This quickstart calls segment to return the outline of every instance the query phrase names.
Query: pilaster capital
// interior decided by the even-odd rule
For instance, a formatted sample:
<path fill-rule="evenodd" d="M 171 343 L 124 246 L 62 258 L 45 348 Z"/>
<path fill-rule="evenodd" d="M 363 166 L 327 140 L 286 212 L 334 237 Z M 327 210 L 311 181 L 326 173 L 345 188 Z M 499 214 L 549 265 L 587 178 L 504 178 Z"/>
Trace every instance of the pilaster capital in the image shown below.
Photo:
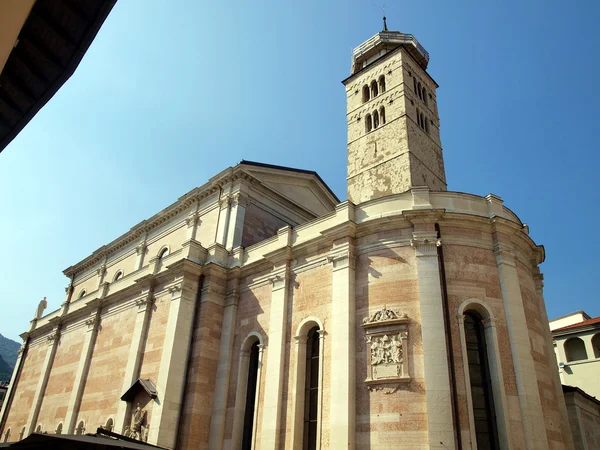
<path fill-rule="evenodd" d="M 353 270 L 355 267 L 355 260 L 356 258 L 354 246 L 352 243 L 348 242 L 340 246 L 334 248 L 327 256 L 327 260 L 332 263 L 334 272 L 335 271 L 348 268 Z"/>
<path fill-rule="evenodd" d="M 88 331 L 90 331 L 94 330 L 99 322 L 100 316 L 101 315 L 97 313 L 93 313 L 90 317 L 86 319 L 84 323 L 88 327 Z"/>
<path fill-rule="evenodd" d="M 300 336 L 294 336 L 294 339 L 295 343 L 297 346 L 306 344 L 308 337 L 307 335 L 304 335 Z"/>
<path fill-rule="evenodd" d="M 272 287 L 272 291 L 276 291 L 285 288 L 288 277 L 288 273 L 279 273 L 281 274 L 276 274 L 270 277 L 269 278 L 269 282 L 271 283 Z"/>
<path fill-rule="evenodd" d="M 200 215 L 201 214 L 197 211 L 196 211 L 192 213 L 186 218 L 186 223 L 188 228 L 194 227 L 195 226 L 201 222 Z"/>
<path fill-rule="evenodd" d="M 105 298 L 108 293 L 110 283 L 105 281 L 106 282 L 101 283 L 99 287 L 99 297 L 101 298 Z"/>
<path fill-rule="evenodd" d="M 173 295 L 178 294 L 176 293 L 181 292 L 182 288 L 181 283 L 180 283 L 168 287 L 167 289 L 169 293 L 170 293 Z"/>
<path fill-rule="evenodd" d="M 220 208 L 223 209 L 229 208 L 229 207 L 231 204 L 232 198 L 228 195 L 221 198 L 220 197 L 219 204 Z"/>
<path fill-rule="evenodd" d="M 145 308 L 148 305 L 150 305 L 154 303 L 155 299 L 151 292 L 140 297 L 135 300 L 135 304 L 139 307 L 140 310 Z"/>
<path fill-rule="evenodd" d="M 96 270 L 98 276 L 102 278 L 105 275 L 106 271 L 106 266 L 105 264 L 101 264 Z"/>
<path fill-rule="evenodd" d="M 506 265 L 515 266 L 514 254 L 512 247 L 502 243 L 496 242 L 494 245 L 494 252 L 496 257 L 497 265 L 506 264 Z"/>
<path fill-rule="evenodd" d="M 247 207 L 249 197 L 242 193 L 238 192 L 234 194 L 233 194 L 231 198 L 231 206 L 234 207 L 238 206 L 245 208 Z"/>
<path fill-rule="evenodd" d="M 136 251 L 137 255 L 141 255 L 142 254 L 146 251 L 147 247 L 147 245 L 145 241 L 140 243 L 136 246 Z"/>
<path fill-rule="evenodd" d="M 437 256 L 437 247 L 440 247 L 442 244 L 441 239 L 438 238 L 437 234 L 438 233 L 434 231 L 428 232 L 413 232 L 413 237 L 411 240 L 411 245 L 416 251 L 416 257 L 425 256 Z"/>
<path fill-rule="evenodd" d="M 49 345 L 52 345 L 59 340 L 60 336 L 60 331 L 58 328 L 54 330 L 53 331 L 50 335 L 49 334 L 46 338 Z"/>

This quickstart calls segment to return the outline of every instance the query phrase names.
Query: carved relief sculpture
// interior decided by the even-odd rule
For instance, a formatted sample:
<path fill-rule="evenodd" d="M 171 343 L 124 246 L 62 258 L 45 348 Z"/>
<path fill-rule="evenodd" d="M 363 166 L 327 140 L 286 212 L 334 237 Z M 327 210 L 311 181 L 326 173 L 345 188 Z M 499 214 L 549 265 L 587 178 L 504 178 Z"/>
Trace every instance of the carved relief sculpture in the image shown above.
<path fill-rule="evenodd" d="M 382 389 L 386 387 L 395 388 L 401 382 L 409 381 L 407 350 L 408 330 L 408 318 L 406 314 L 399 314 L 385 307 L 363 320 L 362 327 L 365 331 L 367 359 L 367 376 L 365 382 L 370 390 L 377 389 Z"/>
<path fill-rule="evenodd" d="M 132 415 L 131 421 L 131 425 L 126 427 L 123 435 L 127 437 L 139 440 L 145 442 L 147 441 L 148 431 L 149 425 L 146 421 L 147 412 L 141 408 L 139 402 L 136 408 Z"/>

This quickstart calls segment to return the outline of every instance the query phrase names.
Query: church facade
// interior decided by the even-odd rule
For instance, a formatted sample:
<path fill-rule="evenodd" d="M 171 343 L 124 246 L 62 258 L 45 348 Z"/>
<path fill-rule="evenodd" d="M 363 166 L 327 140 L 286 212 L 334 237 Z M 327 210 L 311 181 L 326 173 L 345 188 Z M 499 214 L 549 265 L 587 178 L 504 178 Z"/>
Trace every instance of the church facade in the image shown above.
<path fill-rule="evenodd" d="M 227 169 L 64 272 L 71 281 L 62 308 L 47 315 L 36 314 L 24 341 L 0 421 L 1 440 L 16 441 L 34 432 L 82 434 L 103 427 L 165 448 L 192 449 L 573 449 L 545 308 L 540 269 L 545 250 L 530 238 L 528 228 L 496 195 L 480 196 L 447 191 L 436 101 L 437 84 L 426 71 L 430 56 L 412 35 L 385 30 L 354 49 L 351 76 L 346 79 L 348 134 L 348 201 L 340 202 L 315 172 L 244 161 Z"/>

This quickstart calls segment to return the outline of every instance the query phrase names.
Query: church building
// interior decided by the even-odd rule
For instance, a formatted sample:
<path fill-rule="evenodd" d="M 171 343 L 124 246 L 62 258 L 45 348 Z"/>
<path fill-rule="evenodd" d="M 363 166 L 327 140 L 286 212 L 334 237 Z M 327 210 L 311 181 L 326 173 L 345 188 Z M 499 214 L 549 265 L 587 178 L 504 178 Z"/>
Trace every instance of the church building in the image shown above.
<path fill-rule="evenodd" d="M 43 315 L 43 303 L 27 331 L 0 420 L 0 441 L 15 442 L 33 433 L 86 434 L 100 427 L 167 449 L 307 449 L 573 449 L 573 444 L 546 314 L 540 265 L 544 260 L 544 248 L 533 241 L 525 224 L 495 195 L 480 196 L 447 190 L 436 94 L 438 86 L 427 70 L 430 55 L 412 35 L 384 29 L 353 50 L 351 75 L 343 81 L 347 96 L 348 152 L 348 200 L 340 202 L 316 172 L 247 161 L 231 166 L 63 272 L 70 280 L 61 309 Z"/>

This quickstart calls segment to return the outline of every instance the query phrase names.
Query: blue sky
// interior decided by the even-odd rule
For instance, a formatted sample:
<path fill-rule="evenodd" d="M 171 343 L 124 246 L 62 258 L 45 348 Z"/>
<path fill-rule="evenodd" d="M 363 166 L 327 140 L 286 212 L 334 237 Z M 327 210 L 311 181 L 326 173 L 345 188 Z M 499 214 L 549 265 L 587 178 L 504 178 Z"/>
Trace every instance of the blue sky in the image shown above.
<path fill-rule="evenodd" d="M 0 155 L 0 233 L 4 255 L 0 260 L 0 333 L 15 340 L 26 329 L 41 297 L 48 296 L 49 311 L 60 307 L 68 280 L 61 272 L 223 169 L 245 159 L 316 170 L 342 200 L 346 198 L 346 148 L 345 91 L 340 81 L 349 75 L 351 50 L 381 29 L 381 11 L 370 1 L 314 0 L 274 2 L 230 0 L 226 2 L 119 0 L 73 77 Z M 495 193 L 530 226 L 532 237 L 546 248 L 547 258 L 543 266 L 548 314 L 552 318 L 581 308 L 594 316 L 600 314 L 596 284 L 596 264 L 600 243 L 596 236 L 599 150 L 597 131 L 600 2 L 542 0 L 388 2 L 386 9 L 389 28 L 414 34 L 432 56 L 428 71 L 439 84 L 438 105 L 449 189 L 483 195 Z"/>

